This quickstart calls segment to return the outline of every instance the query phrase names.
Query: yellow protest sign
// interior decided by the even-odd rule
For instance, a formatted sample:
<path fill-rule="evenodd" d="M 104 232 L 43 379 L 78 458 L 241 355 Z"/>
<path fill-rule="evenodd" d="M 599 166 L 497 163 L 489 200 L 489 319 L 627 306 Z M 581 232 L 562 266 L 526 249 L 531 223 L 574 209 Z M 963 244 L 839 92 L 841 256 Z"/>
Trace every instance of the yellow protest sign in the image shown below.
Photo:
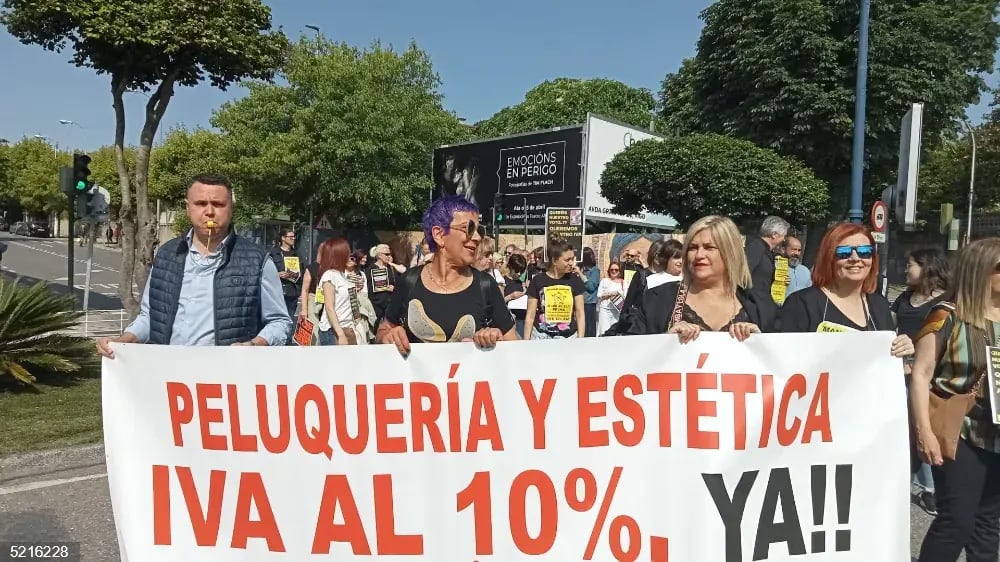
<path fill-rule="evenodd" d="M 635 270 L 629 269 L 625 269 L 623 273 L 624 282 L 625 288 L 629 287 L 633 278 L 635 274 Z"/>
<path fill-rule="evenodd" d="M 318 286 L 315 293 L 315 303 L 320 304 L 325 304 L 325 297 L 323 292 L 321 286 Z"/>
<path fill-rule="evenodd" d="M 823 321 L 818 326 L 816 331 L 823 333 L 840 333 L 853 332 L 857 330 L 841 324 L 828 321 Z"/>
<path fill-rule="evenodd" d="M 301 272 L 300 271 L 300 259 L 296 256 L 284 256 L 284 262 L 285 270 L 297 273 Z"/>
<path fill-rule="evenodd" d="M 543 288 L 545 303 L 545 323 L 549 324 L 568 323 L 572 321 L 573 307 L 573 298 L 572 289 L 567 285 L 554 285 Z"/>
<path fill-rule="evenodd" d="M 782 304 L 785 299 L 788 282 L 790 273 L 788 259 L 782 255 L 775 258 L 775 269 L 774 280 L 771 289 L 771 296 L 775 303 Z"/>

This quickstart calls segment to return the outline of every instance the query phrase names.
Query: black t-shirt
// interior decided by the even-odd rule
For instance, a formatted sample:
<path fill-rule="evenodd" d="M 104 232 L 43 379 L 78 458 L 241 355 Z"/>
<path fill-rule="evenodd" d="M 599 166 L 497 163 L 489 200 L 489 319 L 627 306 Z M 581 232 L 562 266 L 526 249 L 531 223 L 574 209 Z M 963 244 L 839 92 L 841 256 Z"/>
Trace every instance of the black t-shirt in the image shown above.
<path fill-rule="evenodd" d="M 559 336 L 566 337 L 577 333 L 577 326 L 575 318 L 575 297 L 584 294 L 586 290 L 584 283 L 577 274 L 568 273 L 560 279 L 554 279 L 544 272 L 535 276 L 530 282 L 526 292 L 529 298 L 533 298 L 538 300 L 534 325 L 534 329 L 552 336 Z"/>
<path fill-rule="evenodd" d="M 888 302 L 883 295 L 876 293 L 866 295 L 867 325 L 858 325 L 849 319 L 830 301 L 825 293 L 816 285 L 790 294 L 780 310 L 780 331 L 788 333 L 821 331 L 826 332 L 848 331 L 843 328 L 860 331 L 894 331 L 895 327 Z"/>
<path fill-rule="evenodd" d="M 516 292 L 525 292 L 524 285 L 519 278 L 513 278 L 505 276 L 504 297 Z M 525 317 L 526 309 L 512 309 L 510 311 L 516 319 L 523 320 Z"/>
<path fill-rule="evenodd" d="M 433 343 L 456 342 L 473 337 L 476 331 L 485 327 L 486 298 L 490 299 L 492 307 L 492 326 L 505 334 L 514 327 L 514 320 L 507 308 L 496 281 L 490 278 L 490 290 L 486 290 L 475 275 L 469 287 L 457 293 L 445 294 L 435 293 L 427 289 L 418 274 L 414 286 L 407 291 L 397 286 L 386 310 L 385 319 L 393 324 L 403 326 L 411 343 Z"/>
<path fill-rule="evenodd" d="M 902 335 L 908 335 L 912 340 L 919 331 L 932 307 L 939 303 L 944 301 L 944 295 L 940 295 L 928 301 L 917 307 L 913 306 L 910 301 L 913 294 L 913 290 L 907 290 L 898 297 L 893 303 L 890 310 L 896 314 L 896 321 L 898 328 L 898 333 Z"/>

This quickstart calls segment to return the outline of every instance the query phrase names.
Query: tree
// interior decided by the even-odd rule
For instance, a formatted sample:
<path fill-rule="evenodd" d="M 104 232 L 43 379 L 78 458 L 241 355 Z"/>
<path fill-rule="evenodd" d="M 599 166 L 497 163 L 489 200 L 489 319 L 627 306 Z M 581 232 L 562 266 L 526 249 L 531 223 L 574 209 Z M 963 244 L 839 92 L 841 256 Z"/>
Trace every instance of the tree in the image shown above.
<path fill-rule="evenodd" d="M 177 86 L 193 86 L 207 79 L 214 86 L 224 90 L 235 81 L 246 78 L 269 79 L 286 51 L 287 40 L 282 32 L 271 32 L 270 9 L 259 0 L 92 0 L 84 3 L 76 0 L 4 0 L 0 20 L 19 41 L 60 52 L 69 46 L 73 51 L 72 63 L 109 76 L 116 123 L 114 144 L 122 199 L 121 210 L 123 256 L 119 289 L 122 303 L 133 317 L 138 313 L 138 300 L 132 286 L 144 287 L 152 261 L 154 231 L 148 192 L 149 155 L 155 134 Z M 124 145 L 126 126 L 124 94 L 136 90 L 153 93 L 148 98 L 133 174 L 128 168 Z"/>
<path fill-rule="evenodd" d="M 150 175 L 150 195 L 173 205 L 183 202 L 191 179 L 194 175 L 202 173 L 221 173 L 233 176 L 238 167 L 226 145 L 228 140 L 224 135 L 202 128 L 198 128 L 191 131 L 181 128 L 171 131 L 160 145 L 154 149 L 151 156 Z"/>
<path fill-rule="evenodd" d="M 601 177 L 602 193 L 615 207 L 615 212 L 630 213 L 639 212 L 643 206 L 653 212 L 669 214 L 684 227 L 704 216 L 714 214 L 728 216 L 737 222 L 777 214 L 793 222 L 809 222 L 822 217 L 828 204 L 827 185 L 794 158 L 780 156 L 775 151 L 758 147 L 749 141 L 717 134 L 695 134 L 668 138 L 661 141 L 651 139 L 638 142 L 616 155 L 607 165 Z"/>
<path fill-rule="evenodd" d="M 491 117 L 474 125 L 476 134 L 482 138 L 493 137 L 567 125 L 574 125 L 584 122 L 589 111 L 642 128 L 648 127 L 656 102 L 652 93 L 645 89 L 631 87 L 621 82 L 607 79 L 596 79 L 584 80 L 568 78 L 559 78 L 539 84 L 526 93 L 524 101 L 517 105 L 502 109 Z"/>
<path fill-rule="evenodd" d="M 790 3 L 783 0 L 720 0 L 703 12 L 704 25 L 696 57 L 685 64 L 678 73 L 666 76 L 661 94 L 665 120 L 693 132 L 718 132 L 749 139 L 758 145 L 777 149 L 781 153 L 798 157 L 835 188 L 836 214 L 846 209 L 851 162 L 857 47 L 858 2 L 811 0 Z M 872 187 L 895 181 L 900 120 L 912 102 L 925 102 L 924 139 L 938 139 L 942 131 L 952 131 L 967 106 L 976 102 L 985 85 L 979 73 L 991 71 L 1000 27 L 994 20 L 999 0 L 884 0 L 872 3 L 866 137 L 867 184 Z"/>
<path fill-rule="evenodd" d="M 9 167 L 6 184 L 23 209 L 33 215 L 66 210 L 68 201 L 66 195 L 61 192 L 59 185 L 59 166 L 70 165 L 70 155 L 59 152 L 44 140 L 31 138 L 25 138 L 9 148 Z"/>
<path fill-rule="evenodd" d="M 430 187 L 431 167 L 430 156 L 434 147 L 464 138 L 466 128 L 442 106 L 438 78 L 426 53 L 413 44 L 400 53 L 376 44 L 365 50 L 320 39 L 302 39 L 294 48 L 282 75 L 288 85 L 251 83 L 249 96 L 226 104 L 213 116 L 212 124 L 223 132 L 236 155 L 235 178 L 251 200 L 285 204 L 301 216 L 313 203 L 345 225 L 392 225 L 405 222 L 425 207 Z"/>
<path fill-rule="evenodd" d="M 944 202 L 954 204 L 954 210 L 964 218 L 968 209 L 968 196 L 971 168 L 971 139 L 966 134 L 959 138 L 951 137 L 945 139 L 934 149 L 924 155 L 919 177 L 918 192 L 918 211 L 923 219 L 936 215 Z M 977 145 L 974 211 L 982 211 L 1000 208 L 1000 138 L 1000 124 L 990 120 L 973 128 Z"/>
<path fill-rule="evenodd" d="M 91 178 L 94 183 L 108 190 L 111 197 L 110 206 L 119 209 L 122 201 L 120 183 L 118 179 L 118 171 L 116 150 L 113 145 L 106 145 L 87 153 L 92 159 L 89 167 L 91 171 Z M 135 180 L 136 149 L 130 146 L 123 149 L 126 167 L 131 175 L 130 181 L 134 186 Z"/>

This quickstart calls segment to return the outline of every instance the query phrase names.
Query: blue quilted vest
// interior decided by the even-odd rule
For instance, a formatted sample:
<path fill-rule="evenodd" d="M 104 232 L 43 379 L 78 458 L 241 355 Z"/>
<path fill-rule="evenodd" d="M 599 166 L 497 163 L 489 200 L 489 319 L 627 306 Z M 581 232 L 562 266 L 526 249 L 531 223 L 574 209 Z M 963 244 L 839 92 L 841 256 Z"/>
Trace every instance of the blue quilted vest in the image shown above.
<path fill-rule="evenodd" d="M 233 233 L 221 249 L 223 253 L 222 263 L 215 274 L 213 298 L 214 308 L 215 343 L 219 346 L 225 346 L 254 339 L 263 327 L 261 316 L 261 277 L 264 260 L 270 259 L 266 251 L 261 247 Z M 161 246 L 154 258 L 149 284 L 149 297 L 150 343 L 165 345 L 170 342 L 185 270 L 185 263 L 189 250 L 187 237 L 178 237 Z"/>

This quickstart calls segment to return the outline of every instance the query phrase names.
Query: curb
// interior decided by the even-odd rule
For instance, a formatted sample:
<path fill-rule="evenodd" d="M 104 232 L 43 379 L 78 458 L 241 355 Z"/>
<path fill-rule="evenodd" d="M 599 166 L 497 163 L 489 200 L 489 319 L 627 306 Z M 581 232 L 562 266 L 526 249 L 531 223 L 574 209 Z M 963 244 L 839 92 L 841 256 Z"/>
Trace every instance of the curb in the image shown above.
<path fill-rule="evenodd" d="M 105 461 L 104 443 L 85 445 L 23 453 L 15 453 L 0 457 L 0 483 L 18 479 L 28 476 L 36 477 L 71 470 L 103 465 Z"/>

